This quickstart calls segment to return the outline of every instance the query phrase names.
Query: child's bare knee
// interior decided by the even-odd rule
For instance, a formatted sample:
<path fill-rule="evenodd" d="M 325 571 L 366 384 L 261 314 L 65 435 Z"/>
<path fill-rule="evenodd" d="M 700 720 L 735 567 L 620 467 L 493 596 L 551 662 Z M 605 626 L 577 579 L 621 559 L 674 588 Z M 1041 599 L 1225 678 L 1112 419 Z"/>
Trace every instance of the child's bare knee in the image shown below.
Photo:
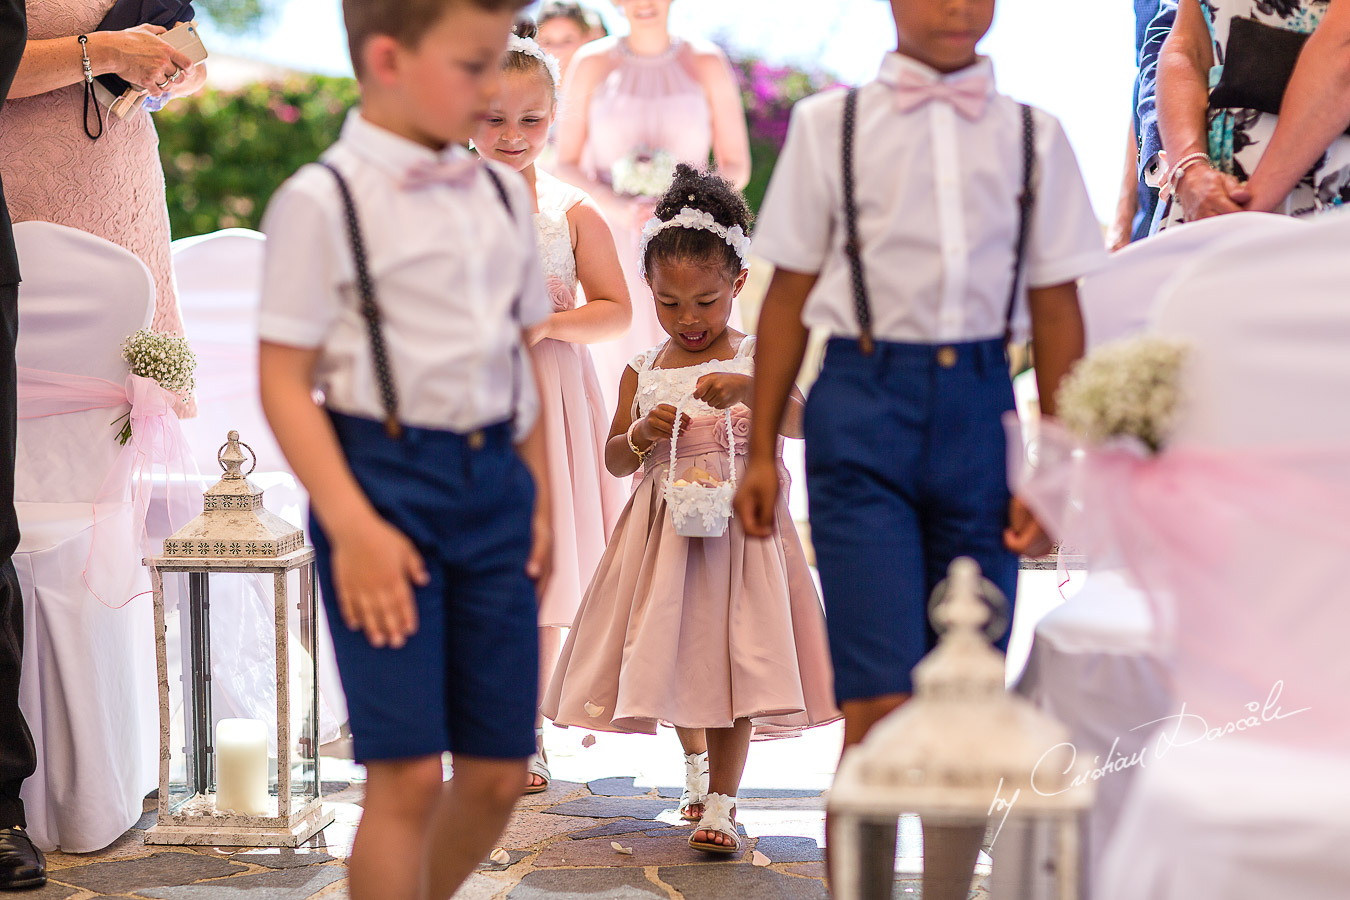
<path fill-rule="evenodd" d="M 453 786 L 465 800 L 495 810 L 512 809 L 519 802 L 526 773 L 525 760 L 493 761 L 477 761 L 457 767 Z"/>
<path fill-rule="evenodd" d="M 439 757 L 404 761 L 388 761 L 369 764 L 365 803 L 367 810 L 373 805 L 393 814 L 413 816 L 430 816 L 443 788 L 443 777 Z"/>

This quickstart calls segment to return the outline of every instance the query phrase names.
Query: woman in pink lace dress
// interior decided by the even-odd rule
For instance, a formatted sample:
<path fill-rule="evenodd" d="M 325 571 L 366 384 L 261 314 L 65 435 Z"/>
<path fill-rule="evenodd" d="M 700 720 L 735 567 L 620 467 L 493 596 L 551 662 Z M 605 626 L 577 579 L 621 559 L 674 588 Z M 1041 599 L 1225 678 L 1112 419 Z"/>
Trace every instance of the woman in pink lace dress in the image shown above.
<path fill-rule="evenodd" d="M 671 0 L 615 0 L 630 22 L 630 34 L 593 41 L 576 52 L 566 77 L 563 110 L 558 127 L 558 153 L 555 174 L 583 189 L 601 205 L 613 229 L 632 297 L 633 325 L 625 338 L 590 346 L 610 407 L 616 400 L 612 395 L 629 360 L 667 338 L 657 322 L 651 294 L 639 272 L 637 250 L 641 227 L 652 215 L 653 201 L 617 195 L 610 185 L 613 165 L 637 153 L 664 150 L 677 161 L 706 168 L 711 153 L 721 177 L 742 189 L 750 176 L 750 156 L 745 117 L 735 76 L 725 55 L 716 46 L 672 37 L 667 26 Z"/>
<path fill-rule="evenodd" d="M 183 95 L 198 90 L 207 73 L 155 36 L 164 29 L 147 25 L 119 32 L 94 32 L 115 0 L 27 0 L 29 38 L 23 59 L 0 117 L 0 168 L 13 221 L 42 220 L 77 228 L 125 247 L 143 260 L 156 280 L 157 293 L 153 329 L 181 334 L 183 330 L 171 269 L 169 220 L 157 136 L 149 113 L 139 107 L 122 120 L 103 111 L 104 133 L 95 141 L 85 133 L 83 67 L 79 35 L 88 35 L 87 52 L 94 75 L 113 73 L 148 90 L 152 96 Z M 90 130 L 99 132 L 91 107 Z"/>

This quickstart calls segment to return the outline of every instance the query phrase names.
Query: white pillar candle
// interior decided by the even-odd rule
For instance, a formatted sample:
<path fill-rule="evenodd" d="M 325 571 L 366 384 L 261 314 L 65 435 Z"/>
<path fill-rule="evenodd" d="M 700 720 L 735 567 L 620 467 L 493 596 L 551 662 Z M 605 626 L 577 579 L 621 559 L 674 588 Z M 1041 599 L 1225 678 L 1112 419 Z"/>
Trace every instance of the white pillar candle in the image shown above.
<path fill-rule="evenodd" d="M 270 813 L 268 786 L 268 753 L 266 724 L 260 720 L 248 719 L 222 719 L 217 723 L 215 745 L 216 779 L 216 809 L 221 812 L 231 811 L 237 814 L 261 816 Z"/>

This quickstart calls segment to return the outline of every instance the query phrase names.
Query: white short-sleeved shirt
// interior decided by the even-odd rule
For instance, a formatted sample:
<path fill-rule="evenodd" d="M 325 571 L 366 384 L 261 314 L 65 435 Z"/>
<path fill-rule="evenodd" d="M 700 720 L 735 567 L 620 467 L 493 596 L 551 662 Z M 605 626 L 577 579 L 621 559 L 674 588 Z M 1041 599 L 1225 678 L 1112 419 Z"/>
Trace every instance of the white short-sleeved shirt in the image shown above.
<path fill-rule="evenodd" d="M 340 170 L 351 188 L 375 288 L 401 420 L 408 425 L 465 433 L 509 418 L 515 393 L 517 434 L 525 434 L 538 415 L 538 398 L 528 353 L 520 353 L 520 328 L 544 321 L 552 312 L 538 258 L 531 199 L 520 175 L 498 166 L 514 215 L 509 214 L 489 176 L 480 171 L 469 185 L 438 184 L 409 190 L 400 186 L 404 173 L 415 164 L 468 155 L 460 146 L 438 153 L 370 123 L 355 111 L 349 115 L 338 141 L 322 157 Z M 320 350 L 315 385 L 324 392 L 327 406 L 339 412 L 376 419 L 384 418 L 366 323 L 363 319 L 344 210 L 334 174 L 313 164 L 298 171 L 272 198 L 263 223 L 267 244 L 259 328 L 262 341 Z M 511 312 L 519 297 L 519 322 Z"/>
<path fill-rule="evenodd" d="M 879 78 L 861 88 L 855 133 L 855 173 L 862 257 L 870 296 L 874 336 L 879 340 L 932 343 L 970 341 L 1003 336 L 1013 273 L 1023 164 L 1022 115 L 1018 102 L 995 92 L 991 62 L 986 59 L 947 77 L 912 59 L 892 52 L 885 57 Z M 820 276 L 802 314 L 805 324 L 841 336 L 858 336 L 843 214 L 841 143 L 844 91 L 832 91 L 800 101 L 793 111 L 788 136 L 759 215 L 753 252 L 781 268 Z M 1036 199 L 1026 250 L 1024 284 L 1039 288 L 1069 282 L 1097 269 L 1107 258 L 1103 237 L 1072 150 L 1056 118 L 1035 110 L 1037 170 Z M 892 86 L 907 67 L 930 80 L 988 76 L 991 96 L 983 114 L 974 121 L 963 118 L 949 103 L 935 100 L 904 113 L 895 109 Z M 1014 315 L 1014 334 L 1027 333 L 1024 291 Z"/>

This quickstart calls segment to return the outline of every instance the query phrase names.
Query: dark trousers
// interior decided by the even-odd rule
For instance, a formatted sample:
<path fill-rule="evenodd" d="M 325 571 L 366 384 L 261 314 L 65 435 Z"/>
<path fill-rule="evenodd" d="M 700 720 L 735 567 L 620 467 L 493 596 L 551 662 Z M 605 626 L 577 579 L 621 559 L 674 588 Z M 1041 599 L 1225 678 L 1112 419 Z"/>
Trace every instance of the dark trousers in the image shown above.
<path fill-rule="evenodd" d="M 1009 505 L 1003 415 L 1015 407 L 1002 339 L 943 345 L 878 342 L 872 356 L 862 355 L 855 340 L 835 338 L 828 345 L 824 366 L 806 404 L 805 448 L 811 529 L 826 612 L 838 702 L 912 692 L 911 670 L 937 642 L 928 615 L 929 597 L 956 556 L 971 556 L 1012 603 L 1016 587 L 1019 560 L 1002 545 Z M 998 646 L 1006 651 L 1006 634 Z"/>
<path fill-rule="evenodd" d="M 15 354 L 18 327 L 17 284 L 0 286 L 0 828 L 27 825 L 20 793 L 22 782 L 36 770 L 36 756 L 32 737 L 19 705 L 19 696 L 23 646 L 23 602 L 12 559 L 19 540 L 19 526 L 13 503 L 17 412 Z"/>

